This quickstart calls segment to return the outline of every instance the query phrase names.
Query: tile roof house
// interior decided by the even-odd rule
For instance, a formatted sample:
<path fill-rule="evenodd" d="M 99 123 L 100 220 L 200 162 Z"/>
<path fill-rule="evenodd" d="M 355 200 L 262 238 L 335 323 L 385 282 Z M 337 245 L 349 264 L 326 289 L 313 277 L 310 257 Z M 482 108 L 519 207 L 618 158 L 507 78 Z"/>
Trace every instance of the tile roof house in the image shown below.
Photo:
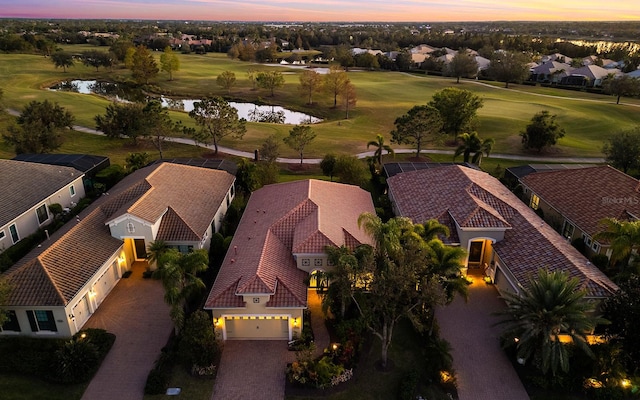
<path fill-rule="evenodd" d="M 0 328 L 0 334 L 13 334 L 70 337 L 79 330 L 106 297 L 117 282 L 136 260 L 144 260 L 146 246 L 152 241 L 161 239 L 184 252 L 192 248 L 207 248 L 214 228 L 216 230 L 233 196 L 234 176 L 224 171 L 167 163 L 162 163 L 143 168 L 129 175 L 80 214 L 77 219 L 69 222 L 2 275 L 13 286 L 7 306 L 10 312 L 10 321 Z"/>
<path fill-rule="evenodd" d="M 533 79 L 539 82 L 551 82 L 555 83 L 559 82 L 562 78 L 569 75 L 575 68 L 571 67 L 569 64 L 556 61 L 550 61 L 539 65 L 535 67 L 531 70 L 532 78 Z"/>
<path fill-rule="evenodd" d="M 584 241 L 589 255 L 601 253 L 610 256 L 610 251 L 606 243 L 601 243 L 593 239 L 594 235 L 602 229 L 600 221 L 606 218 L 615 218 L 625 220 L 637 220 L 640 216 L 640 181 L 608 165 L 530 173 L 520 178 L 526 202 L 532 209 L 541 209 L 545 220 L 570 241 L 581 237 Z"/>
<path fill-rule="evenodd" d="M 85 194 L 83 183 L 83 173 L 74 168 L 63 166 L 40 164 L 20 161 L 1 159 L 0 164 L 0 223 L 0 252 L 47 225 L 53 221 L 53 216 L 48 207 L 53 204 L 59 204 L 64 208 L 73 207 Z"/>
<path fill-rule="evenodd" d="M 318 285 L 317 272 L 325 272 L 331 269 L 324 250 L 326 246 L 345 246 L 353 248 L 361 244 L 371 244 L 371 239 L 358 227 L 357 219 L 364 212 L 375 212 L 370 194 L 356 186 L 316 180 L 305 180 L 265 186 L 252 194 L 211 291 L 204 308 L 212 310 L 216 329 L 224 339 L 290 339 L 301 331 L 303 310 L 307 307 L 307 286 L 304 280 L 311 280 L 310 287 Z"/>
<path fill-rule="evenodd" d="M 471 273 L 484 273 L 492 279 L 500 291 L 518 293 L 528 283 L 528 278 L 536 273 L 539 268 L 565 271 L 571 276 L 579 279 L 582 287 L 587 289 L 587 298 L 600 299 L 612 294 L 618 288 L 611 281 L 528 207 L 496 179 L 484 172 L 458 165 L 453 165 L 401 173 L 388 178 L 389 194 L 396 214 L 410 218 L 415 222 L 421 223 L 432 218 L 450 226 L 461 247 L 468 251 L 467 267 Z"/>

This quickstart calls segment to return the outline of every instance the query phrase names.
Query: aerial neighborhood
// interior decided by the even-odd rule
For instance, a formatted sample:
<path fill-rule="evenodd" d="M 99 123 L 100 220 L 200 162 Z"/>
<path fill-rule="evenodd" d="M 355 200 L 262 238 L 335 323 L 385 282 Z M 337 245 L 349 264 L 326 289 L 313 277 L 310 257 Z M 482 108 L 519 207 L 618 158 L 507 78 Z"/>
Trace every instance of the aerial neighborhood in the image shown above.
<path fill-rule="evenodd" d="M 640 393 L 640 112 L 640 24 L 632 22 L 311 23 L 294 23 L 6 18 L 0 26 L 0 122 L 0 390 L 11 399 L 154 399 L 172 395 L 189 399 L 303 399 L 307 398 L 508 400 L 543 399 L 639 399 Z"/>

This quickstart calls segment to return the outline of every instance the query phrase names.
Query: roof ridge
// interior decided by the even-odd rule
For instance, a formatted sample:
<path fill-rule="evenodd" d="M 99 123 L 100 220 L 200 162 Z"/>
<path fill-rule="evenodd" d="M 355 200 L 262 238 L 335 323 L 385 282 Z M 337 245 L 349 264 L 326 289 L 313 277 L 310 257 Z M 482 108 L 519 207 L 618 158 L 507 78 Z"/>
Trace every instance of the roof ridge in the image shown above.
<path fill-rule="evenodd" d="M 180 221 L 184 223 L 195 236 L 199 238 L 201 237 L 194 229 L 173 207 L 169 205 L 168 207 L 167 205 L 167 213 L 170 209 L 180 220 Z M 161 216 L 162 219 L 166 213 Z"/>
<path fill-rule="evenodd" d="M 294 297 L 300 302 L 300 303 L 305 304 L 306 302 L 298 297 L 284 282 L 277 274 L 276 276 L 276 289 L 277 289 L 280 284 Z M 275 292 L 276 290 L 274 290 L 274 294 Z"/>
<path fill-rule="evenodd" d="M 36 258 L 36 260 L 35 264 L 40 268 L 41 268 L 46 275 L 48 279 L 48 280 L 52 285 L 59 297 L 62 301 L 62 303 L 66 305 L 67 301 L 67 300 L 58 286 L 55 280 L 50 273 L 40 258 L 43 255 L 41 255 Z"/>

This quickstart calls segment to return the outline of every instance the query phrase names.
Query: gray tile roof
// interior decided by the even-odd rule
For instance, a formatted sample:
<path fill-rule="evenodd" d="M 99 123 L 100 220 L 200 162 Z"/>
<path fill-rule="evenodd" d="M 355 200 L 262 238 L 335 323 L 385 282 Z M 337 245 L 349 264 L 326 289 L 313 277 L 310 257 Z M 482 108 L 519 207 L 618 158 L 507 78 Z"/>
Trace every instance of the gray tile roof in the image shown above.
<path fill-rule="evenodd" d="M 58 166 L 11 160 L 0 159 L 0 207 L 0 227 L 5 225 L 53 194 L 71 183 L 83 174 L 79 171 L 70 167 Z"/>

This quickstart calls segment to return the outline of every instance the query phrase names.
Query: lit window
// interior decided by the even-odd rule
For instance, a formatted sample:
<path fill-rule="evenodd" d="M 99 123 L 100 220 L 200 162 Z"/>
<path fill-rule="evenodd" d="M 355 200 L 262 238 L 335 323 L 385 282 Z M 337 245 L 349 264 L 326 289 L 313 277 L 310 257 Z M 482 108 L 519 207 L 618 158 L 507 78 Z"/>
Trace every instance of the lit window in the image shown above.
<path fill-rule="evenodd" d="M 537 195 L 533 194 L 532 194 L 530 206 L 532 209 L 537 210 L 539 207 L 539 198 Z"/>
<path fill-rule="evenodd" d="M 69 188 L 71 198 L 72 197 L 74 197 L 76 193 L 75 188 L 72 184 Z"/>
<path fill-rule="evenodd" d="M 41 225 L 49 219 L 49 217 L 46 204 L 44 204 L 39 207 L 36 210 L 37 217 L 40 225 Z"/>

